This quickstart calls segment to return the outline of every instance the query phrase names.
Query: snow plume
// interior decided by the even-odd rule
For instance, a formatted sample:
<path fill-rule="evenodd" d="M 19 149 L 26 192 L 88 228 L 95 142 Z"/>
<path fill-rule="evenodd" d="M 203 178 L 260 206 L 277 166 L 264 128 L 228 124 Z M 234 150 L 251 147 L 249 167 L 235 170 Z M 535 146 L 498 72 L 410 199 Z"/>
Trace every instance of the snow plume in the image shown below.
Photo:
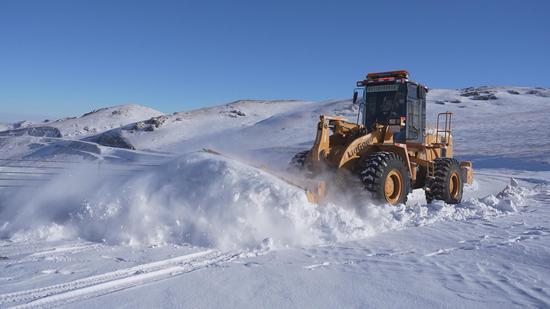
<path fill-rule="evenodd" d="M 443 220 L 456 220 L 500 214 L 515 210 L 524 202 L 527 191 L 514 182 L 499 194 L 482 199 L 470 200 L 454 207 L 440 202 L 396 207 L 370 204 L 364 196 L 351 198 L 351 194 L 342 194 L 339 199 L 319 206 L 308 203 L 303 191 L 272 175 L 234 160 L 205 153 L 194 153 L 179 158 L 154 169 L 134 176 L 120 177 L 98 177 L 96 168 L 84 167 L 59 177 L 33 191 L 21 192 L 0 202 L 0 237 L 16 239 L 36 238 L 43 239 L 77 238 L 114 244 L 139 245 L 157 245 L 173 243 L 228 249 L 266 246 L 306 245 L 362 238 L 384 231 L 425 224 Z"/>
<path fill-rule="evenodd" d="M 34 192 L 31 199 L 28 194 L 21 194 L 4 202 L 5 205 L 17 205 L 21 207 L 3 207 L 0 217 L 0 231 L 2 237 L 80 238 L 95 241 L 133 245 L 145 244 L 186 243 L 199 246 L 228 248 L 256 246 L 267 238 L 272 238 L 279 244 L 312 243 L 317 235 L 308 229 L 315 223 L 317 212 L 314 206 L 308 203 L 302 190 L 259 170 L 229 159 L 205 153 L 196 153 L 184 156 L 148 172 L 133 177 L 98 179 L 90 169 L 79 170 L 53 181 Z"/>

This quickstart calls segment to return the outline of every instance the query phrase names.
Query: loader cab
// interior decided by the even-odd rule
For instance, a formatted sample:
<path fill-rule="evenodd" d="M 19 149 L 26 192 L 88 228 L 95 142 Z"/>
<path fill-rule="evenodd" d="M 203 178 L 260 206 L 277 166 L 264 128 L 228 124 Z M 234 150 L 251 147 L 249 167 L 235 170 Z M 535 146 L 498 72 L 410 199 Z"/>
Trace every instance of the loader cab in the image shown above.
<path fill-rule="evenodd" d="M 408 80 L 408 73 L 405 71 L 391 71 L 393 72 L 373 73 L 368 74 L 366 80 L 357 82 L 357 86 L 363 90 L 363 97 L 360 111 L 362 115 L 362 123 L 369 133 L 373 130 L 376 124 L 388 126 L 394 134 L 394 140 L 401 143 L 410 142 L 417 142 L 422 143 L 424 138 L 426 125 L 426 98 L 427 88 L 415 82 Z M 354 102 L 356 97 L 354 93 Z"/>

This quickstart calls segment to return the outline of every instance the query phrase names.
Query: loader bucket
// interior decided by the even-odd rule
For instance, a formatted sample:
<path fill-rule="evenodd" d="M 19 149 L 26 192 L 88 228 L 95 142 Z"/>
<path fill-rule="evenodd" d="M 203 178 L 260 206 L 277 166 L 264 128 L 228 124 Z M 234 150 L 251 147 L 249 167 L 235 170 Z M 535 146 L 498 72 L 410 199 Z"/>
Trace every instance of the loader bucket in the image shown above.
<path fill-rule="evenodd" d="M 316 187 L 310 187 L 305 189 L 306 195 L 309 202 L 315 204 L 319 204 L 324 200 L 326 193 L 326 183 L 323 181 L 321 181 L 317 183 Z"/>

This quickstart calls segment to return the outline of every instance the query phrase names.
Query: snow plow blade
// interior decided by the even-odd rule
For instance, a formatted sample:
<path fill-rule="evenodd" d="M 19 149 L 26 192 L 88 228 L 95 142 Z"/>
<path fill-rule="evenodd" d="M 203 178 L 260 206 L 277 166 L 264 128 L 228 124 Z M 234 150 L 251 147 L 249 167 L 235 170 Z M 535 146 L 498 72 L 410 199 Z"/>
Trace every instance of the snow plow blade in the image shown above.
<path fill-rule="evenodd" d="M 308 201 L 313 204 L 320 204 L 324 199 L 326 195 L 326 183 L 323 181 L 318 181 L 302 179 L 289 179 L 289 178 L 269 169 L 265 166 L 256 166 L 246 162 L 237 159 L 232 157 L 227 156 L 219 152 L 212 149 L 207 148 L 203 148 L 202 151 L 208 153 L 236 160 L 244 164 L 260 169 L 265 172 L 295 187 L 302 189 L 305 193 Z"/>
<path fill-rule="evenodd" d="M 324 181 L 320 181 L 319 183 L 318 181 L 316 188 L 305 189 L 306 195 L 309 202 L 315 204 L 319 204 L 324 200 L 326 193 L 326 184 Z"/>

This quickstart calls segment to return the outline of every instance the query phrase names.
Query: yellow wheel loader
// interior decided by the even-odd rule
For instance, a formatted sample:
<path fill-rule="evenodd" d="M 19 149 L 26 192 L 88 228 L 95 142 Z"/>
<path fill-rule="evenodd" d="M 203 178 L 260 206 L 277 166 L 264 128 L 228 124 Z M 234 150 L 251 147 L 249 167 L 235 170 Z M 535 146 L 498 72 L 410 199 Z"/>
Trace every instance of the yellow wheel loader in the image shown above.
<path fill-rule="evenodd" d="M 299 153 L 291 160 L 291 165 L 306 172 L 312 179 L 328 167 L 337 170 L 344 169 L 359 177 L 366 190 L 370 191 L 375 199 L 393 205 L 407 202 L 407 194 L 418 188 L 424 188 L 427 201 L 440 200 L 452 204 L 460 203 L 462 199 L 464 183 L 472 184 L 473 178 L 472 162 L 460 162 L 453 158 L 453 144 L 451 132 L 452 114 L 448 112 L 438 114 L 436 127 L 430 130 L 426 129 L 426 94 L 429 88 L 410 80 L 407 70 L 368 74 L 364 80 L 358 81 L 353 97 L 353 103 L 359 105 L 359 113 L 355 123 L 340 117 L 322 115 L 318 124 L 315 142 L 310 150 Z M 324 194 L 324 183 L 314 190 L 308 190 L 308 199 L 313 202 L 319 202 Z"/>

